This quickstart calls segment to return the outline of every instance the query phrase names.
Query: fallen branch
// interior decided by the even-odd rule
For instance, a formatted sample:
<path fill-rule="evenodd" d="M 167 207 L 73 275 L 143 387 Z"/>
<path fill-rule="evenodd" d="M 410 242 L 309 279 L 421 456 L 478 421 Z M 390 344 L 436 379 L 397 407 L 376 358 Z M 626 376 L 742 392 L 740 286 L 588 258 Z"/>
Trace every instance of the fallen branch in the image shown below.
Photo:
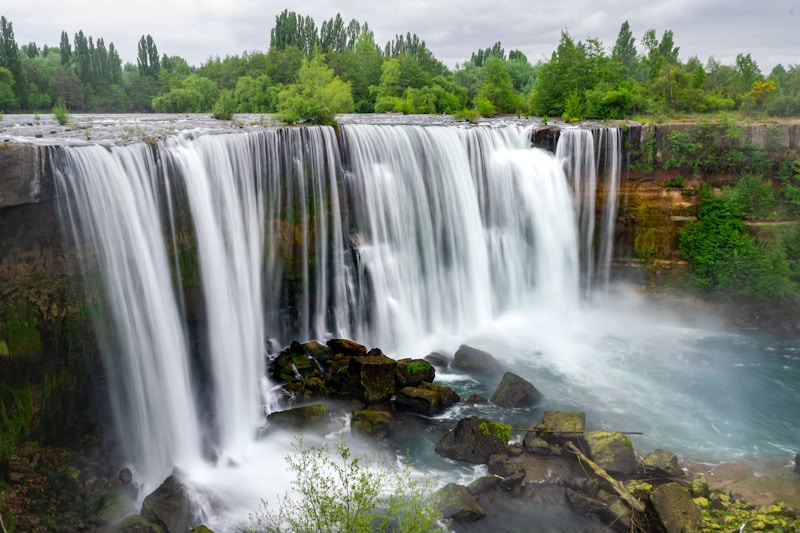
<path fill-rule="evenodd" d="M 578 456 L 579 460 L 587 464 L 593 471 L 596 475 L 606 481 L 623 500 L 633 509 L 642 513 L 645 511 L 644 507 L 641 502 L 630 494 L 625 488 L 622 483 L 612 477 L 601 467 L 590 459 L 584 454 L 570 441 L 566 443 L 566 449 Z"/>
<path fill-rule="evenodd" d="M 2 533 L 8 533 L 8 532 L 3 522 L 2 516 L 2 512 L 0 512 L 0 528 L 2 531 Z"/>

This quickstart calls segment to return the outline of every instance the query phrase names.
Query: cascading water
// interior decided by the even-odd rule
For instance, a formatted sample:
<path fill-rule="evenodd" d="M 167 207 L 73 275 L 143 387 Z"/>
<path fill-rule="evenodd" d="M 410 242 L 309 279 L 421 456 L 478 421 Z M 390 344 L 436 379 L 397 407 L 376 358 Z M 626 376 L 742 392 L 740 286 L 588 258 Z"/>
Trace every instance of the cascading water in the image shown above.
<path fill-rule="evenodd" d="M 581 305 L 592 287 L 605 289 L 608 283 L 619 174 L 620 134 L 611 128 L 596 135 L 570 127 L 562 133 L 556 157 L 530 147 L 529 132 L 516 127 L 448 127 L 344 125 L 339 143 L 332 127 L 285 128 L 232 135 L 186 135 L 149 145 L 53 147 L 63 216 L 76 241 L 95 251 L 110 335 L 105 363 L 120 440 L 140 480 L 156 484 L 176 465 L 226 500 L 230 513 L 242 520 L 268 492 L 280 490 L 284 468 L 273 468 L 286 449 L 268 450 L 254 437 L 273 401 L 264 380 L 264 342 L 347 337 L 401 356 L 423 356 L 429 348 L 455 349 L 462 341 L 501 354 L 546 393 L 549 408 L 586 408 L 602 427 L 624 427 L 634 395 L 640 423 L 661 443 L 714 423 L 713 417 L 691 416 L 698 404 L 691 377 L 670 352 L 690 354 L 711 333 L 689 333 L 671 326 L 667 333 L 644 321 L 636 309 L 623 316 L 617 299 L 610 314 L 600 301 Z M 659 415 L 655 406 L 684 414 L 685 421 L 652 425 Z M 718 435 L 708 431 L 694 431 L 698 449 L 718 445 Z M 595 193 L 602 160 L 602 215 L 596 232 Z M 790 428 L 776 438 L 778 448 L 791 438 Z M 646 342 L 632 337 L 632 331 L 650 336 Z M 687 393 L 673 395 L 667 384 Z M 734 440 L 739 451 L 750 444 Z M 86 264 L 87 279 L 96 272 Z"/>

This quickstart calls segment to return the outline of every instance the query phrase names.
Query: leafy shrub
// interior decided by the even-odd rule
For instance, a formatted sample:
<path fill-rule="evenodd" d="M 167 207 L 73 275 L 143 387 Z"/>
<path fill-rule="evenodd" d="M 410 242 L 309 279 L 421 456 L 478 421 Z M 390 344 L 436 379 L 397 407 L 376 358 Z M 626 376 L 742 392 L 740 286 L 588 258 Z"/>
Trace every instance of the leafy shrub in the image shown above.
<path fill-rule="evenodd" d="M 226 89 L 221 92 L 219 97 L 213 107 L 212 114 L 213 118 L 220 120 L 231 120 L 236 110 L 236 102 L 234 97 L 232 91 Z"/>
<path fill-rule="evenodd" d="M 66 105 L 63 99 L 59 98 L 56 103 L 52 109 L 53 116 L 59 124 L 64 125 L 69 121 L 69 113 Z"/>
<path fill-rule="evenodd" d="M 480 116 L 485 117 L 490 117 L 494 115 L 496 111 L 494 104 L 486 98 L 477 98 L 475 101 L 475 106 Z"/>
<path fill-rule="evenodd" d="M 427 532 L 437 530 L 438 510 L 435 500 L 429 497 L 432 488 L 427 478 L 422 482 L 413 479 L 408 468 L 388 468 L 384 458 L 376 452 L 362 457 L 354 456 L 348 445 L 342 441 L 331 448 L 328 444 L 318 447 L 304 447 L 302 436 L 298 437 L 294 445 L 298 454 L 286 456 L 288 468 L 295 476 L 292 485 L 293 497 L 288 494 L 278 499 L 278 507 L 276 511 L 263 499 L 259 511 L 250 515 L 250 521 L 255 531 L 306 533 L 364 533 L 378 531 Z"/>
<path fill-rule="evenodd" d="M 354 104 L 350 84 L 343 81 L 325 64 L 324 55 L 316 55 L 311 61 L 305 61 L 298 74 L 300 82 L 289 86 L 279 94 L 278 110 L 283 120 L 292 124 L 305 121 L 315 124 L 334 124 L 336 114 L 353 112 Z"/>

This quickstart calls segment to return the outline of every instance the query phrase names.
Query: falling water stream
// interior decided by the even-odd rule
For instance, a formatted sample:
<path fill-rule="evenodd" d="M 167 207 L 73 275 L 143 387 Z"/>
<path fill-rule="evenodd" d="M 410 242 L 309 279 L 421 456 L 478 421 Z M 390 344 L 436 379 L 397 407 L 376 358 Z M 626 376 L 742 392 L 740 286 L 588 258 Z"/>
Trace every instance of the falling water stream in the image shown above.
<path fill-rule="evenodd" d="M 258 508 L 258 499 L 283 492 L 288 484 L 283 463 L 290 438 L 256 439 L 256 429 L 277 402 L 264 378 L 264 351 L 268 338 L 284 344 L 294 340 L 351 338 L 396 357 L 421 357 L 436 349 L 451 353 L 463 342 L 488 350 L 543 391 L 548 399 L 534 409 L 505 411 L 484 407 L 458 407 L 430 422 L 443 427 L 470 411 L 519 426 L 537 422 L 543 409 L 563 408 L 587 411 L 590 428 L 643 431 L 636 448 L 666 447 L 694 457 L 778 458 L 799 441 L 795 418 L 800 406 L 799 344 L 762 335 L 722 330 L 714 321 L 654 309 L 624 286 L 609 284 L 620 165 L 620 131 L 606 128 L 598 135 L 575 127 L 562 131 L 556 155 L 530 147 L 530 132 L 517 126 L 480 127 L 349 124 L 342 127 L 340 138 L 328 127 L 282 128 L 228 135 L 182 134 L 150 147 L 146 145 L 53 147 L 61 210 L 72 238 L 96 252 L 83 265 L 88 279 L 98 275 L 108 310 L 105 362 L 115 419 L 135 475 L 152 490 L 177 466 L 216 502 L 207 523 L 236 523 Z M 475 477 L 474 467 L 455 467 L 434 456 L 428 434 L 405 444 L 418 464 L 440 472 L 444 480 Z M 494 385 L 441 370 L 436 378 L 463 394 L 491 394 Z M 198 281 L 187 293 L 203 300 L 202 313 L 177 289 L 191 278 Z M 595 213 L 599 188 L 602 212 Z"/>

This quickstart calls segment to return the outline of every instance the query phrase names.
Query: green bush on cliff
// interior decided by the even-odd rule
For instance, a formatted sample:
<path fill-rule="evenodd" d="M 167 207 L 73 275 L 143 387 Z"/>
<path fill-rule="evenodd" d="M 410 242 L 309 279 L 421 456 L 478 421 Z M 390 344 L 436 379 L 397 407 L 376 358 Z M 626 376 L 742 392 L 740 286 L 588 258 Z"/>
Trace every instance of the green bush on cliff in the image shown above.
<path fill-rule="evenodd" d="M 278 498 L 276 509 L 263 499 L 259 511 L 249 516 L 253 531 L 307 533 L 369 532 L 380 531 L 427 532 L 437 530 L 438 510 L 435 499 L 431 497 L 432 487 L 427 476 L 422 482 L 412 478 L 410 470 L 406 467 L 398 469 L 386 464 L 384 457 L 377 452 L 363 456 L 356 455 L 344 441 L 331 445 L 305 447 L 301 436 L 295 442 L 296 454 L 287 456 L 288 469 L 295 477 L 291 484 L 293 493 Z"/>
<path fill-rule="evenodd" d="M 715 291 L 732 296 L 741 296 L 763 302 L 772 301 L 787 303 L 797 298 L 797 285 L 792 279 L 791 264 L 783 241 L 779 239 L 757 239 L 748 233 L 742 219 L 745 213 L 745 203 L 735 189 L 727 189 L 715 194 L 709 186 L 701 188 L 697 222 L 689 222 L 680 233 L 680 245 L 683 255 L 692 265 L 693 281 L 701 288 Z"/>

